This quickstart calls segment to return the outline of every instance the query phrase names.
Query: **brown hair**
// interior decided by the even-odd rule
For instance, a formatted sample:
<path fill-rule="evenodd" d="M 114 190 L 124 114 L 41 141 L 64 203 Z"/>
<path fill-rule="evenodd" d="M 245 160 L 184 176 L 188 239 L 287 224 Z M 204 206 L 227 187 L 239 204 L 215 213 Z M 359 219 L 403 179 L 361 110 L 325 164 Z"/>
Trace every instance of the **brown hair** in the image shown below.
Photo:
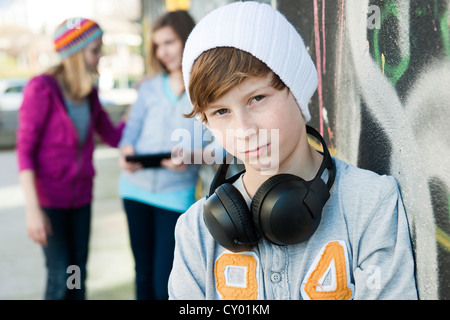
<path fill-rule="evenodd" d="M 188 37 L 190 33 L 195 26 L 195 22 L 188 12 L 184 10 L 178 10 L 176 11 L 168 12 L 156 20 L 151 31 L 154 32 L 159 29 L 167 26 L 171 27 L 181 40 L 183 44 L 183 48 Z M 168 72 L 164 65 L 156 58 L 156 47 L 152 41 L 151 45 L 150 56 L 150 63 L 152 68 L 155 73 L 161 71 L 165 73 Z"/>
<path fill-rule="evenodd" d="M 249 53 L 232 47 L 217 47 L 204 52 L 197 58 L 192 67 L 189 85 L 189 93 L 193 108 L 192 112 L 185 116 L 191 118 L 200 115 L 203 122 L 206 122 L 205 110 L 208 104 L 215 102 L 233 88 L 237 86 L 245 80 L 252 77 L 265 77 L 271 73 L 272 77 L 271 86 L 278 90 L 282 90 L 287 87 L 282 81 L 266 64 Z"/>
<path fill-rule="evenodd" d="M 84 59 L 84 50 L 82 50 L 66 58 L 62 59 L 61 63 L 56 66 L 49 69 L 46 73 L 56 78 L 63 87 L 63 90 L 73 99 L 81 99 L 89 95 L 92 90 L 96 74 L 88 71 Z"/>

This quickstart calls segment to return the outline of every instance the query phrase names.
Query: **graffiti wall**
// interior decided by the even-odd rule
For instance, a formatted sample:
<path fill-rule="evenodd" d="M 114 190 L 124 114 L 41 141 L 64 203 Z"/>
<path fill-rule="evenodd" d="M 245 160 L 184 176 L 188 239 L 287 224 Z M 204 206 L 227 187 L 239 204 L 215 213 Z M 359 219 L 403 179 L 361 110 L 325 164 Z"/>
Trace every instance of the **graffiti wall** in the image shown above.
<path fill-rule="evenodd" d="M 450 131 L 448 127 L 450 120 L 450 0 L 319 0 L 301 1 L 277 0 L 277 6 L 298 29 L 316 63 L 319 75 L 319 87 L 310 107 L 313 115 L 312 125 L 319 129 L 339 157 L 360 167 L 370 169 L 381 174 L 392 174 L 399 182 L 409 221 L 414 246 L 419 294 L 421 299 L 450 299 Z"/>

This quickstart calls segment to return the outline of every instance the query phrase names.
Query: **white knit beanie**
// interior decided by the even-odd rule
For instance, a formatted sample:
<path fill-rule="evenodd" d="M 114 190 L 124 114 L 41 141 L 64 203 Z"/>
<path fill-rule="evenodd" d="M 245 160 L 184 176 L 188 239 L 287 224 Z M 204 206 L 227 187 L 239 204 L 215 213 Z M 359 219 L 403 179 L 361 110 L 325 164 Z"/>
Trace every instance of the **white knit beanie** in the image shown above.
<path fill-rule="evenodd" d="M 185 88 L 189 88 L 190 73 L 195 60 L 204 52 L 216 47 L 233 47 L 248 52 L 262 61 L 276 74 L 290 90 L 296 99 L 307 122 L 311 119 L 308 104 L 318 85 L 317 71 L 313 62 L 305 47 L 303 40 L 299 34 L 283 15 L 268 5 L 255 2 L 245 1 L 247 2 L 236 2 L 216 9 L 204 17 L 196 26 L 188 37 L 183 54 L 182 66 Z"/>

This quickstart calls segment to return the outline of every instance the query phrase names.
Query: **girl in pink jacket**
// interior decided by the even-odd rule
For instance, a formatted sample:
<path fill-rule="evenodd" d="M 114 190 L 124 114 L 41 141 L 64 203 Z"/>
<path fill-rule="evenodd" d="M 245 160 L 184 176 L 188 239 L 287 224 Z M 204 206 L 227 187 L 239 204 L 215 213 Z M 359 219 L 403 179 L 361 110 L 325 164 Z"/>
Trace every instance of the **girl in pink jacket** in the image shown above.
<path fill-rule="evenodd" d="M 106 144 L 116 147 L 120 140 L 124 123 L 114 126 L 100 104 L 97 90 L 93 85 L 94 78 L 97 74 L 97 66 L 101 56 L 102 38 L 103 31 L 96 22 L 81 18 L 75 18 L 63 22 L 57 29 L 54 39 L 54 47 L 61 59 L 61 63 L 44 74 L 31 78 L 24 91 L 24 99 L 19 112 L 19 125 L 17 135 L 17 149 L 19 177 L 26 198 L 26 224 L 29 237 L 43 247 L 48 274 L 45 299 L 84 299 L 92 198 L 93 182 L 95 171 L 93 166 L 94 132 L 98 133 Z M 73 281 L 67 281 L 74 270 L 80 277 Z"/>

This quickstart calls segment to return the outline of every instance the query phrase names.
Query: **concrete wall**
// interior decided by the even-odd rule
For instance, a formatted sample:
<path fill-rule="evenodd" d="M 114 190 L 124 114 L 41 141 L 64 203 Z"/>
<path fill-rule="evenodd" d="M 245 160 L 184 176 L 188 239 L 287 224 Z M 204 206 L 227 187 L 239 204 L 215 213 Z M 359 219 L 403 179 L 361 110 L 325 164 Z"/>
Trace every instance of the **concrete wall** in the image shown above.
<path fill-rule="evenodd" d="M 353 164 L 370 169 L 381 174 L 392 174 L 399 181 L 410 224 L 416 258 L 418 286 L 421 299 L 450 299 L 450 132 L 448 128 L 450 113 L 450 0 L 410 0 L 387 1 L 379 0 L 277 0 L 278 9 L 297 27 L 316 62 L 319 74 L 319 87 L 310 107 L 313 118 L 311 124 L 320 130 L 339 157 Z"/>

